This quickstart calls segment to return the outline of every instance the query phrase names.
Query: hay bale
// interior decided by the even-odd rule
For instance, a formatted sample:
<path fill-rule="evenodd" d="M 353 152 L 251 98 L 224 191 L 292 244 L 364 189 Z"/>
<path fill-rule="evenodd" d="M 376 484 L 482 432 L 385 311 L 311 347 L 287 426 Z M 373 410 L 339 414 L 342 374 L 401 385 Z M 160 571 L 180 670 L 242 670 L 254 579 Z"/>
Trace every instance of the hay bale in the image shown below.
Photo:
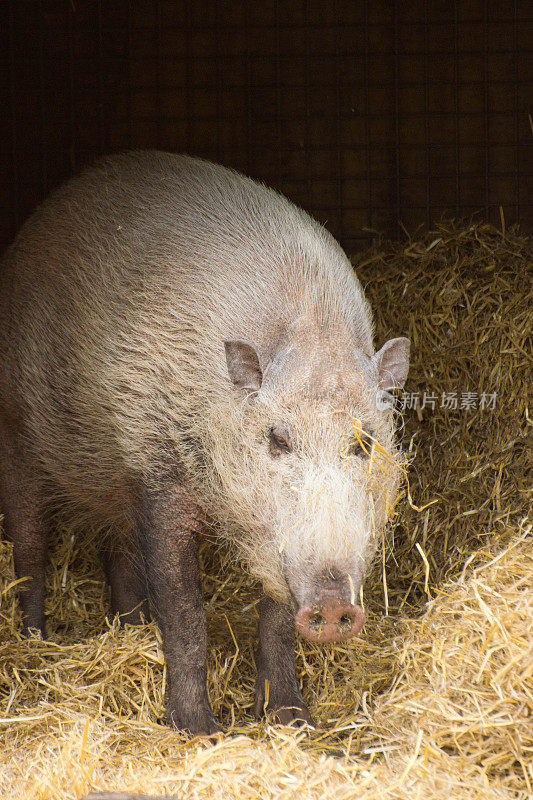
<path fill-rule="evenodd" d="M 50 641 L 22 640 L 18 635 L 10 546 L 1 545 L 0 672 L 0 725 L 3 747 L 0 757 L 0 797 L 77 798 L 93 789 L 212 798 L 292 797 L 385 798 L 517 798 L 532 792 L 532 664 L 531 535 L 524 521 L 528 512 L 527 363 L 531 293 L 525 281 L 532 262 L 530 241 L 513 231 L 503 233 L 488 226 L 441 224 L 438 229 L 398 245 L 382 242 L 358 258 L 358 270 L 377 314 L 378 340 L 406 332 L 414 342 L 413 362 L 407 392 L 436 394 L 435 408 L 404 409 L 404 446 L 417 452 L 408 476 L 412 502 L 399 503 L 396 523 L 364 595 L 369 619 L 364 634 L 353 642 L 325 647 L 299 642 L 296 668 L 304 683 L 306 699 L 320 726 L 314 733 L 296 732 L 252 721 L 253 651 L 257 590 L 238 568 L 222 568 L 225 555 L 206 546 L 203 553 L 210 634 L 209 686 L 215 712 L 232 735 L 212 746 L 186 739 L 160 725 L 163 714 L 164 665 L 156 630 L 153 625 L 120 629 L 107 619 L 106 591 L 96 563 L 66 527 L 55 549 L 49 579 Z M 442 394 L 478 392 L 478 408 L 448 409 L 439 405 Z M 497 393 L 495 409 L 479 408 L 481 393 Z"/>

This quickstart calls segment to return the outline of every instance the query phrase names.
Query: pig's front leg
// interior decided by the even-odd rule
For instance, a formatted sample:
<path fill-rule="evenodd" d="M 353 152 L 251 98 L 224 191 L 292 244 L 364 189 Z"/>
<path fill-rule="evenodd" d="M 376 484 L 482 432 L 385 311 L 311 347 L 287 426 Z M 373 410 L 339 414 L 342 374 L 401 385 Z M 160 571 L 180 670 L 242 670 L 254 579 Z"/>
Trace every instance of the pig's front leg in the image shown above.
<path fill-rule="evenodd" d="M 259 606 L 259 644 L 256 655 L 257 676 L 255 690 L 255 712 L 258 717 L 264 713 L 266 696 L 265 682 L 268 681 L 268 700 L 266 704 L 266 712 L 273 712 L 275 720 L 282 724 L 293 724 L 300 725 L 304 722 L 313 725 L 313 720 L 304 702 L 296 680 L 294 665 L 295 635 L 294 614 L 288 605 L 277 602 L 263 594 Z"/>
<path fill-rule="evenodd" d="M 142 504 L 138 525 L 139 546 L 145 562 L 149 595 L 153 613 L 161 631 L 168 678 L 167 719 L 171 727 L 184 730 L 193 735 L 209 735 L 222 730 L 213 715 L 207 692 L 205 663 L 207 644 L 207 636 L 204 604 L 202 595 L 198 557 L 198 538 L 201 527 L 200 516 L 197 506 L 186 490 L 178 485 L 161 492 L 146 496 Z"/>

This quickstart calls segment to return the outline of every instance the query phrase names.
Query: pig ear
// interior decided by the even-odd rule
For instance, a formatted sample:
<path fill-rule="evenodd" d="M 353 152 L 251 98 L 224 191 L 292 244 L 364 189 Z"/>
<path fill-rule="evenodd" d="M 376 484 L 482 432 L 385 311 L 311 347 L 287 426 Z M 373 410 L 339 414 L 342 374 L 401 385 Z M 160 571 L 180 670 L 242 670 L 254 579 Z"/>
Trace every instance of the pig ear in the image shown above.
<path fill-rule="evenodd" d="M 404 337 L 399 337 L 388 341 L 383 346 L 372 358 L 377 367 L 379 388 L 386 391 L 403 388 L 407 376 L 409 365 L 410 341 Z"/>
<path fill-rule="evenodd" d="M 231 379 L 234 385 L 249 392 L 253 392 L 258 391 L 261 386 L 262 380 L 262 372 L 259 363 L 258 355 L 254 347 L 243 341 L 236 340 L 224 342 L 228 372 Z"/>

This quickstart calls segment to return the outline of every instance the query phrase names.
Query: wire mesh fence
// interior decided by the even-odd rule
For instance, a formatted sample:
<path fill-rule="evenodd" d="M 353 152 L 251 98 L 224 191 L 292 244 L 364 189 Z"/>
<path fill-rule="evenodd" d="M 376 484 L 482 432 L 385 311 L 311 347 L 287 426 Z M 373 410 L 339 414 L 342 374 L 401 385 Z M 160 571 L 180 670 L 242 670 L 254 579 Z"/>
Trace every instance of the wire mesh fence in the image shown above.
<path fill-rule="evenodd" d="M 187 152 L 232 166 L 279 189 L 320 219 L 350 252 L 359 249 L 375 230 L 394 236 L 439 218 L 444 213 L 457 217 L 475 214 L 499 224 L 519 221 L 526 230 L 533 225 L 532 198 L 526 182 L 531 173 L 531 123 L 528 114 L 532 93 L 533 7 L 525 0 L 449 2 L 430 0 L 264 0 L 260 3 L 235 0 L 113 0 L 5 0 L 0 9 L 0 63 L 3 88 L 0 165 L 0 245 L 7 244 L 26 215 L 57 183 L 102 153 L 129 148 L 157 148 Z"/>

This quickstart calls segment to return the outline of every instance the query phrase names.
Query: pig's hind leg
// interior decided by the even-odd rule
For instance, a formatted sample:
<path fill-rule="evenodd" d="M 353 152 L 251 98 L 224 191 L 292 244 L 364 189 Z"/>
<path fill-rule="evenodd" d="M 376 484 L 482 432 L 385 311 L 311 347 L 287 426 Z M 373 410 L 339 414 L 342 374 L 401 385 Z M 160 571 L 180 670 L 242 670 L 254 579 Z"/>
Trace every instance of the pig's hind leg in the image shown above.
<path fill-rule="evenodd" d="M 314 725 L 313 719 L 305 705 L 296 679 L 294 667 L 295 633 L 294 614 L 288 605 L 276 601 L 262 594 L 259 606 L 259 644 L 256 655 L 257 676 L 255 690 L 255 714 L 259 717 L 265 712 L 271 712 L 278 723 L 300 725 L 304 723 Z M 268 700 L 267 697 L 266 682 L 268 682 Z"/>
<path fill-rule="evenodd" d="M 0 510 L 4 516 L 4 529 L 6 537 L 13 543 L 14 563 L 17 578 L 26 578 L 19 586 L 19 600 L 22 612 L 23 631 L 26 635 L 32 630 L 38 630 L 44 637 L 45 631 L 44 601 L 45 597 L 45 573 L 48 544 L 48 523 L 45 516 L 41 495 L 41 490 L 34 471 L 28 463 L 17 438 L 6 423 L 0 417 Z"/>
<path fill-rule="evenodd" d="M 136 624 L 150 620 L 149 604 L 147 599 L 148 595 L 143 563 L 139 552 L 128 543 L 120 543 L 114 546 L 109 545 L 100 549 L 99 555 L 111 590 L 111 607 L 113 615 L 119 615 L 121 623 Z"/>
<path fill-rule="evenodd" d="M 185 488 L 175 485 L 154 493 L 147 493 L 141 504 L 138 523 L 139 548 L 145 563 L 151 609 L 161 631 L 168 678 L 167 719 L 171 726 L 194 735 L 208 735 L 218 733 L 221 729 L 214 717 L 208 697 L 206 683 L 206 666 L 207 634 L 205 612 L 201 586 L 198 553 L 198 539 L 202 524 L 199 509 Z"/>

